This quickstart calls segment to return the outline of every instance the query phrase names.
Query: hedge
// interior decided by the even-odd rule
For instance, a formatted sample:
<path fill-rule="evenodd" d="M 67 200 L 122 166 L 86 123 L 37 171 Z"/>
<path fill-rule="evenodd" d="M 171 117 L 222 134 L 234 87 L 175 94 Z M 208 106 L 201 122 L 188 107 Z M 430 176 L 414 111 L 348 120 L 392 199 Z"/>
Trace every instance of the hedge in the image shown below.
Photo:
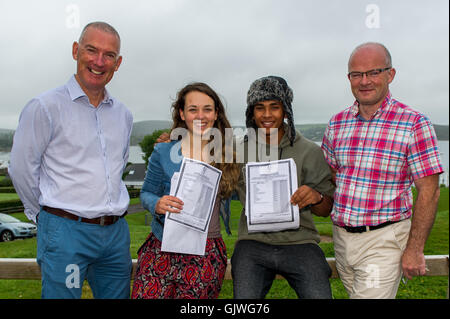
<path fill-rule="evenodd" d="M 0 193 L 16 193 L 15 188 L 12 186 L 8 186 L 4 187 L 0 187 Z"/>
<path fill-rule="evenodd" d="M 22 207 L 23 205 L 20 199 L 14 199 L 10 200 L 0 201 L 0 208 L 9 208 L 18 207 Z"/>

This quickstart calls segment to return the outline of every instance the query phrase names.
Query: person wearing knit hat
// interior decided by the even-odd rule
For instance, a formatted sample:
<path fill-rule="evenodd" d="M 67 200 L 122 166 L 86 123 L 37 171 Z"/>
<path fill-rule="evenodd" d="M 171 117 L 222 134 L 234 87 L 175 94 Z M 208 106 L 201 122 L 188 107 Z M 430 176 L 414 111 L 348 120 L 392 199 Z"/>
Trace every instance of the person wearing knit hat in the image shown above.
<path fill-rule="evenodd" d="M 252 128 L 257 129 L 258 127 L 255 122 L 254 115 L 254 107 L 258 102 L 274 100 L 281 101 L 284 114 L 289 128 L 287 132 L 291 146 L 296 135 L 292 110 L 293 92 L 292 90 L 288 85 L 286 81 L 282 78 L 277 76 L 268 76 L 256 80 L 252 84 L 249 89 L 247 96 L 246 125 L 247 128 Z"/>
<path fill-rule="evenodd" d="M 284 79 L 277 76 L 268 76 L 255 80 L 251 85 L 247 93 L 246 125 L 248 132 L 244 139 L 236 139 L 236 155 L 243 164 L 237 187 L 237 193 L 243 208 L 239 222 L 238 237 L 231 260 L 234 299 L 258 299 L 266 296 L 277 274 L 281 274 L 295 291 L 299 298 L 312 299 L 328 299 L 332 297 L 329 279 L 331 271 L 324 254 L 319 246 L 320 236 L 314 224 L 312 214 L 324 217 L 329 216 L 333 205 L 334 185 L 332 181 L 330 169 L 319 146 L 306 138 L 295 129 L 292 104 L 293 100 L 293 92 Z M 245 210 L 246 194 L 246 186 L 244 174 L 245 164 L 250 161 L 266 162 L 267 148 L 276 149 L 274 160 L 292 158 L 296 164 L 298 187 L 290 199 L 292 205 L 298 205 L 300 213 L 300 228 L 284 230 L 273 232 L 248 232 L 247 218 Z M 157 142 L 167 142 L 168 134 L 165 136 L 161 135 Z M 266 154 L 262 154 L 261 147 L 266 147 Z M 239 150 L 244 152 L 238 156 Z M 259 133 L 265 133 L 265 137 Z"/>
<path fill-rule="evenodd" d="M 300 228 L 271 232 L 248 232 L 247 218 L 245 210 L 246 188 L 244 173 L 242 172 L 236 189 L 243 207 L 238 230 L 238 237 L 231 260 L 234 298 L 238 299 L 249 298 L 264 298 L 268 292 L 276 275 L 281 274 L 295 291 L 299 298 L 318 299 L 332 298 L 329 280 L 331 270 L 319 245 L 320 236 L 314 224 L 312 214 L 325 217 L 330 214 L 333 203 L 334 186 L 331 177 L 331 172 L 318 145 L 302 136 L 300 132 L 295 129 L 292 105 L 293 92 L 284 79 L 277 76 L 268 76 L 255 80 L 250 86 L 247 96 L 246 125 L 248 132 L 245 138 L 237 142 L 237 150 L 243 150 L 244 163 L 251 161 L 266 161 L 258 149 L 266 147 L 275 148 L 276 159 L 293 159 L 297 168 L 298 188 L 291 198 L 291 205 L 299 205 L 300 217 Z M 262 131 L 267 135 L 260 139 Z M 252 130 L 259 133 L 252 134 Z"/>

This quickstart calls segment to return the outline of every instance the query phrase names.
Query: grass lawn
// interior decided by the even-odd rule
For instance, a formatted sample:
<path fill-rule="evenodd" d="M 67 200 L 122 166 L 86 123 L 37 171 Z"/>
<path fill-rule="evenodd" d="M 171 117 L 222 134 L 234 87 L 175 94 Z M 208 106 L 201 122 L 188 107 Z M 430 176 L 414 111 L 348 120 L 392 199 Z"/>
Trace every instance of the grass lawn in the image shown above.
<path fill-rule="evenodd" d="M 15 193 L 0 193 L 0 202 L 3 201 L 19 199 L 19 196 Z"/>
<path fill-rule="evenodd" d="M 441 188 L 441 194 L 438 211 L 433 229 L 427 242 L 425 249 L 425 255 L 440 255 L 449 253 L 449 188 Z M 409 281 L 406 286 L 401 282 L 397 296 L 398 299 L 447 299 L 448 277 L 417 277 Z M 31 299 L 40 298 L 40 280 L 0 280 L 0 299 L 21 298 Z M 21 239 L 10 242 L 0 242 L 0 258 L 36 258 L 36 238 L 31 239 Z M 149 233 L 150 227 L 145 225 L 145 212 L 125 216 L 129 225 L 131 237 L 131 245 L 130 249 L 132 258 L 137 258 L 137 251 Z M 237 235 L 237 231 L 241 206 L 238 201 L 233 201 L 231 205 L 232 216 L 231 223 L 232 235 L 228 236 L 223 228 L 222 231 L 223 237 L 226 244 L 228 257 L 231 258 Z M 289 298 L 296 298 L 295 293 L 289 286 L 285 280 L 275 280 L 267 297 L 268 299 Z M 321 235 L 332 236 L 332 226 L 329 218 L 315 217 L 316 225 Z M 339 279 L 330 279 L 334 299 L 344 299 L 348 297 Z M 232 280 L 226 280 L 223 285 L 220 297 L 226 299 L 232 298 Z M 334 257 L 333 242 L 324 242 L 319 244 L 327 257 Z M 83 298 L 91 298 L 92 294 L 86 283 L 83 289 Z M 27 221 L 27 217 L 22 213 L 11 214 L 20 220 Z M 139 199 L 132 199 L 132 203 L 137 203 Z"/>

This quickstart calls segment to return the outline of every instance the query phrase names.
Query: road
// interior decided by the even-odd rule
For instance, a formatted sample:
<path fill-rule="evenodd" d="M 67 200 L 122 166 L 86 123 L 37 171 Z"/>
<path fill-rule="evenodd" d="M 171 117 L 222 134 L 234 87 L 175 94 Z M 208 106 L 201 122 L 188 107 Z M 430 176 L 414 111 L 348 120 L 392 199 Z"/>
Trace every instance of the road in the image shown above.
<path fill-rule="evenodd" d="M 130 205 L 127 210 L 129 215 L 130 214 L 141 212 L 145 210 L 140 203 L 138 204 Z"/>

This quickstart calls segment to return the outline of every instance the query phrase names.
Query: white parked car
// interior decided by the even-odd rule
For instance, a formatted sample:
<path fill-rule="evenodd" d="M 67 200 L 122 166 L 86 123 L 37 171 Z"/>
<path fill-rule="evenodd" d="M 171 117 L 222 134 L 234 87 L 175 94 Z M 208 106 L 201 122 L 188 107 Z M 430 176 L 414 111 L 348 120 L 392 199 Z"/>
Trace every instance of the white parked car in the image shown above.
<path fill-rule="evenodd" d="M 27 238 L 36 236 L 37 231 L 37 227 L 35 224 L 22 222 L 16 218 L 11 216 L 7 214 L 0 213 L 0 241 L 10 241 L 16 238 Z"/>

